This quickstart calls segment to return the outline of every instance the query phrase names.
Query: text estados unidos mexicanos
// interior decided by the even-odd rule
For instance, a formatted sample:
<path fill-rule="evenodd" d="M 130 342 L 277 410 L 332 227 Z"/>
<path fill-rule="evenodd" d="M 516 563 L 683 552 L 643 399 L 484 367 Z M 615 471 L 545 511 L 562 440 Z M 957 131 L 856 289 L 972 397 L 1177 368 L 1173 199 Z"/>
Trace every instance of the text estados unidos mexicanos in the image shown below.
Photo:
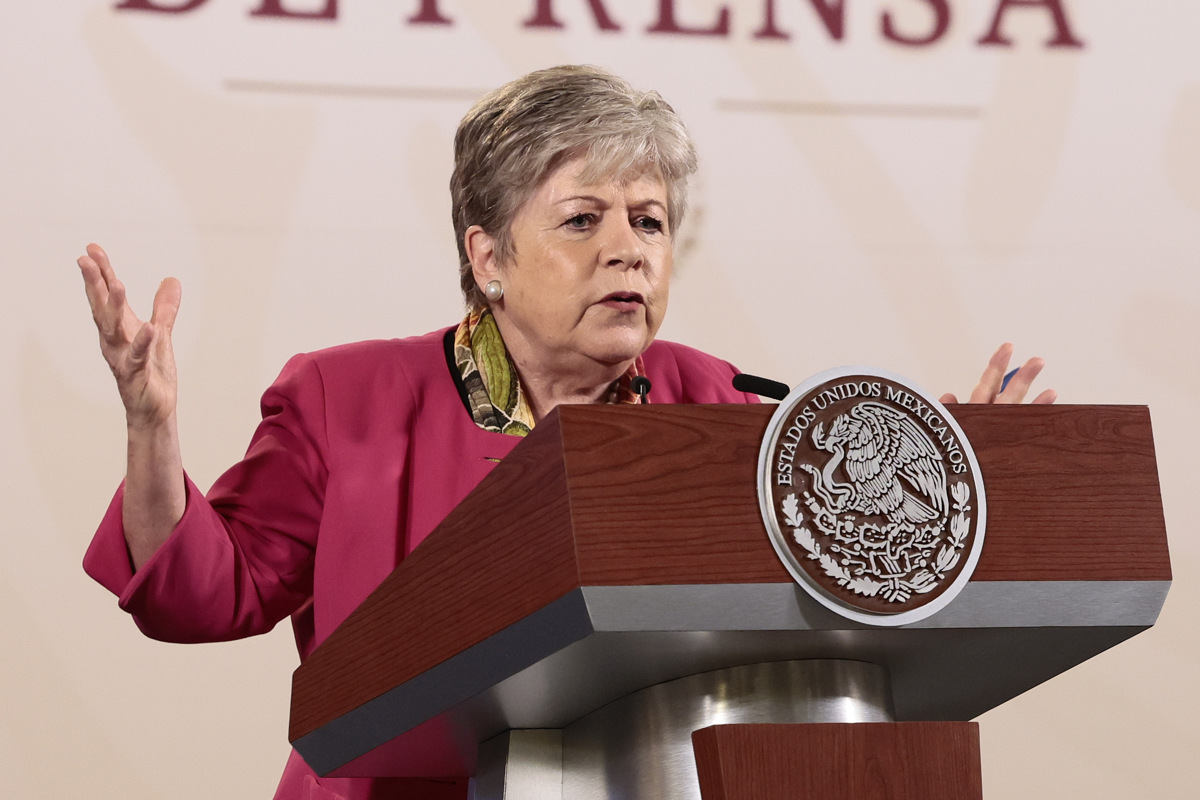
<path fill-rule="evenodd" d="M 781 435 L 777 444 L 775 478 L 776 486 L 791 486 L 795 452 L 805 433 L 815 420 L 817 411 L 823 411 L 832 403 L 852 398 L 880 398 L 907 409 L 924 422 L 933 436 L 943 448 L 944 456 L 950 463 L 952 472 L 959 474 L 968 471 L 964 455 L 954 433 L 933 407 L 907 391 L 872 381 L 851 381 L 827 388 L 812 397 L 792 419 L 792 423 Z"/>

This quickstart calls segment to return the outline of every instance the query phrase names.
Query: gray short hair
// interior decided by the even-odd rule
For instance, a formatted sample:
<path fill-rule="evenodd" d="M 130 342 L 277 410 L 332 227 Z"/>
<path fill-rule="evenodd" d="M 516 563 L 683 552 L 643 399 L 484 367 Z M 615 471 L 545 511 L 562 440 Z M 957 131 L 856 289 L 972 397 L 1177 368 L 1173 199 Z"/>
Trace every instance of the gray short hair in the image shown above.
<path fill-rule="evenodd" d="M 486 301 L 476 285 L 464 243 L 465 231 L 476 224 L 496 240 L 496 253 L 503 262 L 515 256 L 509 228 L 518 211 L 559 165 L 580 155 L 586 159 L 585 180 L 625 176 L 651 167 L 661 172 L 668 194 L 668 227 L 673 237 L 681 224 L 687 207 L 687 179 L 697 168 L 696 150 L 680 118 L 658 93 L 634 90 L 624 79 L 592 66 L 562 66 L 530 73 L 484 96 L 466 113 L 455 135 L 455 164 L 451 182 L 453 224 L 460 258 L 460 283 L 467 304 L 472 310 L 486 307 Z"/>

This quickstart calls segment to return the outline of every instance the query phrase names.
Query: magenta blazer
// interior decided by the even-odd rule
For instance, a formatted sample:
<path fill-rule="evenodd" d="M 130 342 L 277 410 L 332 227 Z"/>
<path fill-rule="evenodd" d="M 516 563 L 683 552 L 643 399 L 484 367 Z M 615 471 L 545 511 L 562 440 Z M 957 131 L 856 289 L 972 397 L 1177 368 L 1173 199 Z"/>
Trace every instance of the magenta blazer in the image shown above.
<path fill-rule="evenodd" d="M 357 607 L 521 439 L 478 429 L 460 398 L 458 383 L 447 364 L 444 330 L 409 339 L 355 343 L 292 358 L 261 400 L 262 419 L 243 460 L 220 477 L 205 497 L 188 478 L 186 513 L 168 539 L 136 575 L 132 568 L 122 529 L 122 489 L 118 490 L 83 560 L 86 572 L 119 597 L 119 604 L 149 637 L 174 642 L 224 641 L 265 632 L 290 615 L 301 661 Z M 654 342 L 643 356 L 653 403 L 748 403 L 757 398 L 732 390 L 733 366 L 693 349 L 668 342 Z M 293 751 L 276 799 L 363 800 L 404 797 L 423 799 L 466 797 L 465 779 L 441 783 L 375 779 L 319 779 Z"/>

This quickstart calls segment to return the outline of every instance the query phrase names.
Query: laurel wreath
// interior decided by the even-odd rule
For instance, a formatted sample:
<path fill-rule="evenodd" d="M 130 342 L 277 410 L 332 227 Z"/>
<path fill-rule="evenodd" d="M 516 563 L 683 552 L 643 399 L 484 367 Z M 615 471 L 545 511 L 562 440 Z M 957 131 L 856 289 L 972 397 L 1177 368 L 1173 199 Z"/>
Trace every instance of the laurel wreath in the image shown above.
<path fill-rule="evenodd" d="M 882 595 L 890 602 L 904 603 L 914 595 L 930 592 L 958 565 L 970 528 L 968 516 L 971 490 L 966 482 L 958 482 L 951 487 L 954 514 L 949 521 L 949 536 L 939 549 L 931 564 L 905 578 L 894 578 L 884 581 L 853 574 L 831 554 L 827 552 L 806 525 L 796 494 L 790 493 L 783 498 L 781 508 L 786 525 L 791 528 L 794 541 L 807 552 L 808 558 L 817 562 L 824 573 L 841 587 L 860 596 L 871 597 Z"/>

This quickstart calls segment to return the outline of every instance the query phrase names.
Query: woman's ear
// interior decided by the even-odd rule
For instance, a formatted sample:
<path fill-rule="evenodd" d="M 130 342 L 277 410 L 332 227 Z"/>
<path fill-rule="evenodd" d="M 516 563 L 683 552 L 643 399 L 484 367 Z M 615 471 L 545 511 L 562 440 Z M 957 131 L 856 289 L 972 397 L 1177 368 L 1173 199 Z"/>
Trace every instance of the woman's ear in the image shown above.
<path fill-rule="evenodd" d="M 495 239 L 484 231 L 479 225 L 472 225 L 464 232 L 464 248 L 471 264 L 475 282 L 481 291 L 489 282 L 500 278 L 499 264 L 497 259 Z"/>

